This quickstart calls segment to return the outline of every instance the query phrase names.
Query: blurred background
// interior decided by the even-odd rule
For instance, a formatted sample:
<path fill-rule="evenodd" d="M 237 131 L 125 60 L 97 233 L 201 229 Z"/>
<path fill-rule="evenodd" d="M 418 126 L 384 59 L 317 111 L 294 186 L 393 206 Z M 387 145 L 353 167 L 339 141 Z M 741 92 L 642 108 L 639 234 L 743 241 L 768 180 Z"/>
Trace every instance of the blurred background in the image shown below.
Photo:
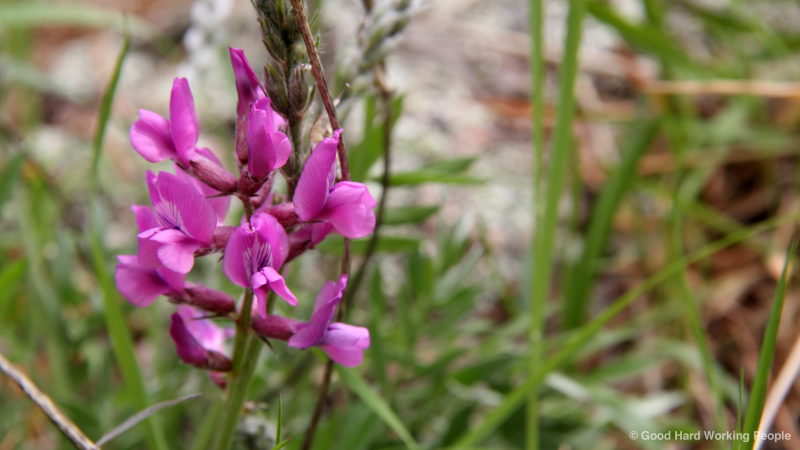
<path fill-rule="evenodd" d="M 733 431 L 740 411 L 740 380 L 746 394 L 758 376 L 758 361 L 800 202 L 798 152 L 800 133 L 800 5 L 790 1 L 686 0 L 590 0 L 584 22 L 574 94 L 576 109 L 565 189 L 560 202 L 551 295 L 545 309 L 545 354 L 556 354 L 574 333 L 634 287 L 715 240 L 761 230 L 660 279 L 567 355 L 541 382 L 541 448 L 730 448 L 730 443 L 630 440 L 629 431 Z M 360 176 L 377 199 L 381 192 L 383 130 L 379 94 L 369 80 L 345 74 L 357 63 L 365 29 L 402 22 L 396 33 L 382 36 L 379 48 L 395 113 L 387 209 L 375 250 L 350 308 L 349 323 L 369 327 L 373 341 L 356 379 L 336 375 L 313 449 L 447 448 L 462 444 L 499 408 L 506 412 L 473 447 L 525 449 L 525 407 L 508 399 L 530 374 L 529 353 L 531 246 L 534 212 L 530 46 L 527 2 L 515 0 L 430 0 L 399 10 L 378 0 L 369 20 L 357 0 L 317 0 L 311 4 L 329 78 L 351 82 L 343 110 L 345 135 Z M 113 288 L 114 255 L 136 252 L 136 224 L 129 204 L 149 204 L 143 173 L 149 166 L 130 146 L 127 134 L 141 107 L 167 116 L 172 78 L 189 78 L 201 123 L 200 145 L 210 147 L 232 169 L 236 95 L 227 47 L 242 48 L 259 76 L 267 55 L 251 3 L 246 0 L 0 1 L 0 352 L 26 372 L 89 437 L 96 439 L 142 408 L 112 351 L 108 304 L 121 308 L 119 327 L 131 337 L 148 404 L 200 392 L 203 396 L 155 414 L 169 448 L 204 449 L 212 437 L 221 394 L 205 373 L 180 363 L 167 330 L 174 306 L 162 299 L 146 310 L 129 306 Z M 298 448 L 312 411 L 323 369 L 316 354 L 289 349 L 281 342 L 264 351 L 236 441 L 237 449 L 273 448 L 281 395 L 283 437 L 293 437 L 287 448 Z M 765 444 L 764 448 L 800 449 L 800 385 L 795 384 L 800 331 L 800 292 L 790 280 L 775 341 L 772 380 L 785 368 L 788 386 L 770 429 L 792 433 L 792 440 Z M 47 419 L 8 379 L 0 376 L 0 450 L 72 448 Z M 556 112 L 569 1 L 544 1 L 544 155 L 547 162 Z M 336 275 L 342 239 L 329 239 L 291 265 L 286 275 L 302 306 L 281 312 L 304 320 L 322 281 Z M 108 118 L 98 114 L 123 46 L 123 12 L 132 36 Z M 238 296 L 238 289 L 225 279 L 214 256 L 198 263 L 191 277 Z M 103 447 L 118 449 L 151 448 L 144 426 L 135 427 Z M 361 269 L 369 238 L 355 244 L 354 272 Z M 95 171 L 97 124 L 108 124 Z M 242 208 L 233 207 L 227 222 L 237 224 Z"/>

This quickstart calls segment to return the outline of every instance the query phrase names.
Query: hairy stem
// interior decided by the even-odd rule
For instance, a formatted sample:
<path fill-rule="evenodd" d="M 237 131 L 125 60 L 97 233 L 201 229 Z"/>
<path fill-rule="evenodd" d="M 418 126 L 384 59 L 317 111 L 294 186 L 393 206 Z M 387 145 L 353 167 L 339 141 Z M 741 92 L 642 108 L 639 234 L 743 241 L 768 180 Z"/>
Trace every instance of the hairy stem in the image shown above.
<path fill-rule="evenodd" d="M 228 396 L 224 406 L 221 424 L 214 447 L 217 450 L 227 450 L 231 445 L 241 411 L 249 389 L 256 367 L 262 343 L 250 329 L 252 308 L 254 294 L 252 288 L 247 288 L 244 293 L 242 305 L 236 320 L 236 334 L 234 338 L 233 360 L 232 367 L 228 380 Z M 253 212 L 253 208 L 249 198 L 240 197 L 243 203 L 247 221 L 249 222 Z"/>
<path fill-rule="evenodd" d="M 341 129 L 336 113 L 313 38 L 310 27 L 303 8 L 302 0 L 291 0 L 292 5 L 300 28 L 312 68 L 312 73 L 314 77 L 331 125 L 334 130 Z M 323 380 L 315 409 L 305 435 L 301 450 L 308 450 L 312 443 L 328 391 L 332 374 L 333 362 L 329 359 L 327 363 Z M 344 138 L 340 136 L 337 149 L 343 181 L 350 181 L 350 175 Z M 351 239 L 344 238 L 341 274 L 349 274 L 351 253 Z M 346 305 L 342 302 L 337 313 L 337 320 L 341 320 Z"/>

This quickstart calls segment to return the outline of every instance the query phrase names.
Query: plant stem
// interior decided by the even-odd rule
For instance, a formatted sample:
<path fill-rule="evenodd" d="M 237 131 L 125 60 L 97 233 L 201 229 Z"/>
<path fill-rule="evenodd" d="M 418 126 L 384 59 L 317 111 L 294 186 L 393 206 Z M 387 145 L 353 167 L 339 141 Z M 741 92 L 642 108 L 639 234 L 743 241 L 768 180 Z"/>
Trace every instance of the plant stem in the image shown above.
<path fill-rule="evenodd" d="M 529 30 L 531 40 L 529 62 L 531 75 L 532 139 L 532 150 L 534 155 L 533 178 L 533 202 L 532 206 L 534 230 L 531 247 L 532 257 L 535 250 L 536 234 L 540 228 L 543 197 L 541 191 L 543 172 L 544 132 L 543 118 L 544 98 L 543 93 L 544 87 L 545 65 L 543 50 L 543 0 L 530 0 L 529 7 Z M 531 344 L 530 369 L 532 374 L 539 366 L 544 354 L 543 338 L 544 318 L 544 302 L 538 302 L 531 296 L 530 346 Z M 529 449 L 534 449 L 538 446 L 539 438 L 539 400 L 538 391 L 532 391 L 528 396 L 527 413 L 526 441 Z M 532 264 L 532 270 L 536 271 L 536 265 Z"/>
<path fill-rule="evenodd" d="M 545 208 L 541 215 L 540 223 L 536 223 L 536 230 L 533 245 L 533 258 L 531 290 L 531 338 L 532 350 L 531 365 L 537 368 L 540 364 L 543 352 L 541 348 L 544 320 L 544 308 L 550 289 L 558 216 L 558 206 L 562 192 L 572 145 L 572 127 L 574 116 L 574 89 L 578 66 L 577 56 L 582 32 L 582 23 L 586 10 L 588 0 L 571 0 L 567 21 L 567 33 L 561 69 L 558 110 L 552 146 Z M 536 389 L 532 389 L 529 394 L 528 420 L 527 427 L 527 449 L 532 450 L 538 449 L 538 393 Z M 532 11 L 532 19 L 541 20 L 541 11 L 536 12 Z M 538 43 L 532 43 L 532 49 L 541 44 L 540 39 Z M 537 30 L 541 36 L 541 25 L 536 24 Z"/>
<path fill-rule="evenodd" d="M 314 77 L 331 125 L 335 131 L 341 128 L 316 48 L 308 21 L 303 8 L 302 0 L 291 0 L 292 5 L 300 28 L 312 68 L 312 73 Z M 301 450 L 308 450 L 312 443 L 328 391 L 332 374 L 333 362 L 329 359 L 326 367 L 322 385 L 320 387 L 318 399 L 302 445 Z M 340 135 L 337 148 L 343 181 L 350 181 L 350 175 L 344 138 Z M 341 264 L 341 274 L 349 274 L 351 254 L 351 239 L 344 238 L 343 253 Z M 342 302 L 337 313 L 337 320 L 341 320 L 346 305 Z"/>
<path fill-rule="evenodd" d="M 234 342 L 233 361 L 233 366 L 229 376 L 229 386 L 228 397 L 225 403 L 221 422 L 214 448 L 218 450 L 225 450 L 230 448 L 242 408 L 248 392 L 254 374 L 261 348 L 262 343 L 250 330 L 250 324 L 253 296 L 252 288 L 246 288 L 241 310 L 236 324 L 237 328 Z"/>

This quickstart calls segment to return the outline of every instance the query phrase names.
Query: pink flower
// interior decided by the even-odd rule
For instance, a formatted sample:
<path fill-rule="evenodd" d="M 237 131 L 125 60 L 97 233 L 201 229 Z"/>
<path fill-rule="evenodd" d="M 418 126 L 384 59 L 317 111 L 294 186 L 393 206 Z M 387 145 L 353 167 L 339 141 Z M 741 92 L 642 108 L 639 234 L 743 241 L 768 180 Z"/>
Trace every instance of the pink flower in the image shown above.
<path fill-rule="evenodd" d="M 221 196 L 223 193 L 215 189 L 193 177 L 184 171 L 175 163 L 175 173 L 179 180 L 194 187 L 207 201 L 212 207 L 216 215 L 218 225 L 223 224 L 230 206 L 231 196 Z M 221 166 L 221 164 L 215 155 L 208 148 L 197 148 L 198 153 L 204 154 L 208 159 Z"/>
<path fill-rule="evenodd" d="M 194 366 L 219 372 L 229 371 L 232 365 L 224 342 L 233 335 L 233 330 L 229 328 L 223 329 L 210 320 L 202 320 L 203 313 L 189 306 L 178 306 L 178 312 L 173 314 L 170 329 L 170 334 L 176 346 L 178 355 L 183 362 Z"/>
<path fill-rule="evenodd" d="M 257 300 L 260 317 L 266 317 L 266 294 L 269 289 L 273 290 L 291 305 L 297 305 L 297 298 L 286 286 L 283 278 L 278 272 L 288 253 L 288 238 L 283 228 L 275 218 L 265 213 L 258 213 L 252 216 L 251 221 L 240 226 L 231 236 L 225 248 L 223 260 L 223 271 L 230 281 L 242 287 L 252 287 Z"/>
<path fill-rule="evenodd" d="M 229 193 L 235 191 L 237 182 L 236 178 L 221 166 L 218 160 L 206 149 L 200 149 L 196 147 L 199 135 L 199 126 L 192 95 L 186 78 L 176 78 L 173 83 L 170 101 L 170 121 L 151 111 L 140 110 L 140 117 L 130 128 L 130 138 L 134 149 L 146 160 L 153 163 L 171 159 L 194 176 L 221 192 Z"/>
<path fill-rule="evenodd" d="M 141 231 L 138 236 L 139 244 L 138 261 L 143 265 L 156 268 L 166 268 L 179 273 L 188 273 L 193 266 L 194 252 L 200 249 L 213 246 L 217 216 L 212 207 L 198 191 L 190 185 L 182 182 L 173 174 L 166 172 L 160 172 L 158 177 L 148 170 L 147 179 L 151 200 L 155 214 L 149 208 L 135 205 L 132 207 L 137 217 L 137 222 Z"/>
<path fill-rule="evenodd" d="M 277 129 L 283 119 L 271 109 L 271 101 L 267 96 L 253 103 L 247 119 L 247 141 L 249 149 L 248 170 L 252 177 L 259 180 L 265 179 L 276 169 L 285 165 L 292 151 L 291 145 L 287 136 Z"/>
<path fill-rule="evenodd" d="M 118 289 L 126 300 L 138 307 L 147 307 L 161 295 L 176 297 L 182 297 L 186 295 L 184 290 L 185 274 L 175 272 L 165 268 L 158 269 L 145 266 L 139 263 L 136 255 L 119 255 L 117 258 L 120 264 L 115 268 L 115 279 Z"/>
<path fill-rule="evenodd" d="M 133 124 L 130 131 L 130 136 L 134 149 L 149 162 L 159 162 L 169 159 L 177 160 L 184 168 L 188 168 L 191 160 L 196 154 L 196 145 L 199 134 L 199 127 L 192 96 L 187 80 L 183 78 L 176 78 L 173 83 L 170 101 L 170 121 L 153 112 L 145 110 L 140 110 L 140 119 Z"/>
<path fill-rule="evenodd" d="M 337 307 L 343 295 L 347 282 L 347 275 L 342 275 L 337 283 L 330 281 L 326 282 L 316 298 L 313 314 L 309 322 L 299 322 L 292 319 L 277 316 L 253 317 L 253 327 L 256 332 L 266 337 L 276 339 L 288 339 L 288 346 L 304 349 L 313 346 L 317 346 L 322 350 L 334 361 L 347 367 L 354 367 L 360 364 L 363 359 L 363 351 L 370 346 L 369 332 L 366 328 L 353 326 L 342 323 L 332 322 Z"/>
<path fill-rule="evenodd" d="M 247 61 L 243 50 L 229 47 L 231 62 L 235 78 L 235 82 L 238 95 L 237 113 L 238 117 L 243 118 L 246 116 L 252 104 L 266 96 L 261 88 L 258 78 Z"/>
<path fill-rule="evenodd" d="M 323 139 L 310 155 L 299 178 L 293 199 L 296 214 L 303 222 L 316 221 L 329 222 L 335 231 L 349 238 L 361 238 L 371 233 L 375 226 L 375 215 L 372 210 L 377 204 L 364 184 L 355 182 L 343 182 L 335 183 L 336 171 L 336 151 L 341 130 L 337 130 L 332 137 Z"/>

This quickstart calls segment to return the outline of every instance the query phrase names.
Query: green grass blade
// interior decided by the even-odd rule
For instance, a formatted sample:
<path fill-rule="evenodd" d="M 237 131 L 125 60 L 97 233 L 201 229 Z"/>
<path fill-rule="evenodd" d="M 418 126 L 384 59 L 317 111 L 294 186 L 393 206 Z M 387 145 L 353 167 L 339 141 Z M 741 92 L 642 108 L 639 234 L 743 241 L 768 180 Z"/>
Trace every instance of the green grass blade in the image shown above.
<path fill-rule="evenodd" d="M 630 138 L 623 147 L 621 162 L 615 169 L 604 186 L 596 205 L 593 209 L 582 256 L 574 268 L 565 286 L 565 300 L 563 316 L 564 329 L 574 329 L 586 321 L 588 306 L 588 300 L 594 285 L 596 265 L 606 246 L 607 239 L 613 218 L 623 196 L 636 174 L 636 166 L 656 135 L 660 122 L 656 119 L 648 119 L 645 113 L 640 111 L 639 118 L 631 126 Z"/>
<path fill-rule="evenodd" d="M 419 449 L 420 447 L 385 400 L 378 395 L 366 382 L 361 375 L 350 369 L 336 365 L 336 370 L 339 376 L 346 385 L 368 406 L 374 411 L 376 415 L 400 437 L 408 449 Z"/>
<path fill-rule="evenodd" d="M 701 70 L 682 48 L 675 44 L 675 40 L 670 36 L 662 31 L 645 25 L 636 25 L 632 24 L 617 14 L 608 4 L 598 1 L 592 1 L 588 7 L 589 12 L 597 19 L 613 28 L 631 45 L 645 52 L 653 54 L 661 59 L 674 65 L 695 72 L 701 72 Z"/>
<path fill-rule="evenodd" d="M 278 397 L 278 416 L 275 441 L 277 442 L 281 442 L 282 422 L 282 400 L 280 394 Z"/>
<path fill-rule="evenodd" d="M 532 150 L 534 155 L 532 172 L 533 176 L 533 204 L 531 209 L 535 225 L 540 223 L 543 196 L 541 190 L 544 169 L 543 164 L 544 142 L 544 85 L 545 71 L 543 19 L 543 0 L 529 0 L 529 29 L 531 36 L 530 56 L 529 61 L 531 76 L 531 105 L 533 109 L 532 120 Z M 543 355 L 543 341 L 544 304 L 535 304 L 531 302 L 531 316 L 530 339 L 532 347 L 530 360 L 531 371 L 535 371 Z M 528 424 L 526 438 L 529 446 L 538 446 L 539 438 L 539 396 L 537 391 L 533 391 L 529 396 L 528 402 L 527 415 Z M 538 227 L 534 227 L 532 242 L 536 241 Z M 531 249 L 531 258 L 535 258 L 534 249 L 532 244 Z M 536 270 L 534 265 L 531 270 Z"/>
<path fill-rule="evenodd" d="M 102 292 L 104 317 L 115 357 L 122 373 L 128 394 L 137 409 L 144 410 L 149 407 L 148 398 L 138 362 L 135 355 L 133 342 L 121 308 L 122 300 L 106 268 L 106 254 L 102 242 L 100 227 L 97 221 L 95 210 L 97 206 L 94 199 L 97 188 L 98 166 L 104 136 L 110 116 L 111 109 L 121 70 L 130 46 L 130 36 L 127 32 L 111 79 L 104 93 L 98 117 L 98 122 L 93 142 L 94 157 L 90 176 L 91 182 L 89 208 L 89 240 L 95 272 Z M 145 435 L 150 449 L 167 450 L 167 442 L 159 421 L 149 416 L 145 421 Z"/>
<path fill-rule="evenodd" d="M 573 144 L 572 128 L 575 112 L 574 88 L 578 70 L 578 51 L 582 33 L 582 25 L 586 10 L 588 0 L 571 0 L 569 9 L 564 53 L 560 70 L 561 74 L 559 87 L 558 108 L 551 153 L 545 203 L 540 222 L 536 226 L 532 249 L 533 255 L 531 294 L 531 318 L 530 337 L 532 350 L 530 363 L 532 367 L 537 367 L 541 364 L 543 339 L 544 308 L 550 291 L 550 282 L 553 269 L 555 246 L 555 237 L 558 224 L 558 208 L 563 189 Z M 531 391 L 529 401 L 527 430 L 528 430 L 527 449 L 538 449 L 538 399 L 536 391 Z"/>
<path fill-rule="evenodd" d="M 31 1 L 29 2 L 8 2 L 0 4 L 0 25 L 4 28 L 22 28 L 48 26 L 77 26 L 99 28 L 109 28 L 123 31 L 125 26 L 120 12 L 116 10 L 108 10 L 90 6 L 37 2 Z M 134 36 L 146 39 L 152 39 L 157 35 L 152 25 L 143 19 L 130 15 L 130 31 Z"/>
<path fill-rule="evenodd" d="M 704 246 L 686 257 L 671 263 L 655 274 L 651 276 L 619 298 L 594 319 L 575 331 L 556 354 L 544 361 L 524 383 L 506 395 L 502 403 L 486 415 L 482 423 L 476 428 L 459 440 L 456 446 L 470 447 L 477 445 L 492 434 L 497 428 L 521 406 L 530 391 L 538 388 L 548 373 L 566 363 L 612 319 L 639 297 L 654 287 L 678 274 L 688 266 L 705 258 L 723 249 L 783 224 L 800 219 L 800 213 L 776 217 L 747 228 L 742 229 L 725 237 Z"/>
<path fill-rule="evenodd" d="M 791 262 L 796 254 L 799 239 L 794 238 L 788 249 L 781 277 L 776 289 L 773 305 L 765 332 L 756 370 L 756 374 L 750 392 L 747 409 L 742 430 L 743 434 L 752 437 L 758 429 L 769 383 L 776 345 L 778 331 L 782 314 Z M 752 448 L 754 439 L 743 442 L 743 448 L 747 450 Z"/>

